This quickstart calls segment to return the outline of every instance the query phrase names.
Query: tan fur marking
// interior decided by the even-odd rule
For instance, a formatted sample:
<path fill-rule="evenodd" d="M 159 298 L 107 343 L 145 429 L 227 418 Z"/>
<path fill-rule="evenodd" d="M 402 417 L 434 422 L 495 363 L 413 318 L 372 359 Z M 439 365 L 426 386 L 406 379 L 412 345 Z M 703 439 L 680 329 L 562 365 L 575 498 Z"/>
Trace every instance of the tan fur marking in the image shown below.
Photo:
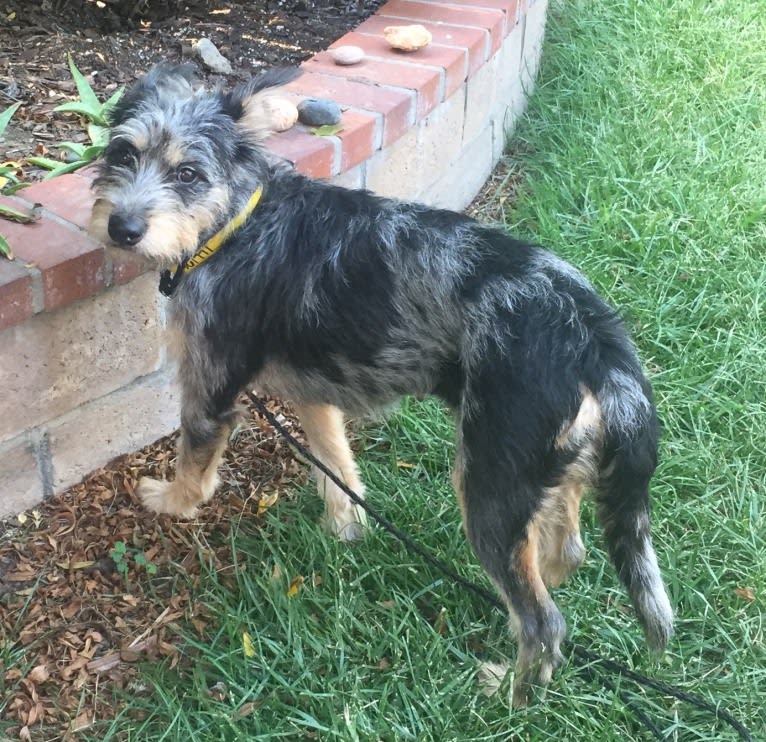
<path fill-rule="evenodd" d="M 183 254 L 195 250 L 200 246 L 201 236 L 212 232 L 219 223 L 229 206 L 229 194 L 226 188 L 220 187 L 212 190 L 208 193 L 204 202 L 193 206 L 187 211 L 182 212 L 170 211 L 155 211 L 150 214 L 146 233 L 142 239 L 135 247 L 135 251 L 154 260 L 162 266 L 171 266 L 179 261 Z"/>
<path fill-rule="evenodd" d="M 524 575 L 525 580 L 532 588 L 539 603 L 544 604 L 551 600 L 540 574 L 539 559 L 540 542 L 541 538 L 538 519 L 533 519 L 527 527 L 527 540 L 521 543 L 514 555 L 514 567 L 519 574 Z"/>
<path fill-rule="evenodd" d="M 273 131 L 274 112 L 270 105 L 270 101 L 275 97 L 273 90 L 259 92 L 247 99 L 243 105 L 244 112 L 237 125 L 243 130 L 251 141 L 258 143 L 267 138 Z"/>
<path fill-rule="evenodd" d="M 186 158 L 186 153 L 181 143 L 177 141 L 171 141 L 163 151 L 162 155 L 166 163 L 172 168 L 178 167 Z"/>
<path fill-rule="evenodd" d="M 535 531 L 538 535 L 538 551 L 540 572 L 544 583 L 550 587 L 558 587 L 579 565 L 584 557 L 584 548 L 580 534 L 579 513 L 580 505 L 584 492 L 584 485 L 567 481 L 558 487 L 548 489 L 542 506 L 534 518 Z"/>
<path fill-rule="evenodd" d="M 295 407 L 313 453 L 350 488 L 360 496 L 364 494 L 364 489 L 346 436 L 342 412 L 334 406 L 326 405 L 300 404 Z M 324 474 L 314 469 L 320 495 L 326 503 L 326 526 L 331 532 L 335 533 L 343 540 L 354 540 L 362 536 L 362 527 L 366 521 L 366 515 L 362 509 L 352 503 L 345 493 Z"/>
<path fill-rule="evenodd" d="M 103 244 L 109 244 L 111 241 L 108 234 L 108 223 L 113 207 L 112 201 L 102 198 L 97 198 L 93 206 L 88 226 L 88 232 L 94 239 Z"/>
<path fill-rule="evenodd" d="M 460 510 L 464 531 L 467 526 L 467 511 L 465 503 L 463 486 L 464 472 L 464 465 L 462 457 L 458 454 L 455 459 L 454 466 L 451 475 L 452 484 L 455 491 Z"/>
<path fill-rule="evenodd" d="M 161 265 L 168 266 L 178 262 L 184 251 L 194 248 L 198 242 L 199 232 L 186 214 L 172 212 L 152 213 L 146 233 L 141 241 L 135 247 L 136 251 L 156 261 Z"/>
<path fill-rule="evenodd" d="M 556 447 L 560 449 L 570 445 L 578 446 L 582 438 L 586 436 L 591 437 L 602 432 L 603 428 L 603 423 L 600 404 L 594 395 L 587 388 L 581 387 L 582 400 L 576 417 L 565 424 L 556 439 Z"/>

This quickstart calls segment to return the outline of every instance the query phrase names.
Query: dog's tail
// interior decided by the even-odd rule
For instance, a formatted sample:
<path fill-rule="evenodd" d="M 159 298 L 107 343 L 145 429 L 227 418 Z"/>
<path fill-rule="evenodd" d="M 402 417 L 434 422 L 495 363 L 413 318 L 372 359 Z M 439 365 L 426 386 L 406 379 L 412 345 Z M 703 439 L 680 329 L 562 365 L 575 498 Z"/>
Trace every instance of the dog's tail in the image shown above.
<path fill-rule="evenodd" d="M 644 376 L 634 350 L 625 336 L 620 333 L 600 344 L 597 367 L 591 382 L 601 407 L 604 430 L 604 452 L 597 481 L 596 494 L 599 514 L 605 531 L 608 550 L 620 578 L 626 586 L 650 647 L 658 651 L 664 649 L 672 633 L 673 613 L 660 573 L 650 534 L 650 514 L 649 483 L 656 467 L 659 427 L 650 387 Z"/>

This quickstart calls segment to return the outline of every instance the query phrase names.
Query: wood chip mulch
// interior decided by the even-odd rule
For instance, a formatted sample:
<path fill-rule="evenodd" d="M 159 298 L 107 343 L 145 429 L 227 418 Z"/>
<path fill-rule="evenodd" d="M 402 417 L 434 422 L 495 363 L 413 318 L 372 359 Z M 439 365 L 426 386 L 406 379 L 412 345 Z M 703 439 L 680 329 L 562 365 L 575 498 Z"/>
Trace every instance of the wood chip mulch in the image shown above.
<path fill-rule="evenodd" d="M 197 519 L 182 521 L 146 512 L 134 493 L 140 476 L 173 478 L 175 435 L 110 463 L 64 493 L 0 525 L 0 716 L 15 723 L 4 731 L 21 740 L 44 739 L 75 740 L 75 733 L 98 719 L 112 718 L 117 712 L 109 688 L 130 690 L 138 680 L 137 661 L 163 658 L 173 667 L 181 660 L 176 638 L 178 624 L 193 627 L 202 638 L 212 619 L 192 596 L 204 564 L 212 564 L 222 581 L 234 578 L 228 533 L 233 519 L 252 519 L 257 525 L 283 488 L 306 475 L 281 438 L 246 405 L 243 423 L 233 435 L 221 470 L 222 484 L 216 497 L 200 509 Z M 291 431 L 300 437 L 297 422 L 288 409 L 269 403 Z M 13 667 L 3 663 L 2 656 L 15 658 Z"/>

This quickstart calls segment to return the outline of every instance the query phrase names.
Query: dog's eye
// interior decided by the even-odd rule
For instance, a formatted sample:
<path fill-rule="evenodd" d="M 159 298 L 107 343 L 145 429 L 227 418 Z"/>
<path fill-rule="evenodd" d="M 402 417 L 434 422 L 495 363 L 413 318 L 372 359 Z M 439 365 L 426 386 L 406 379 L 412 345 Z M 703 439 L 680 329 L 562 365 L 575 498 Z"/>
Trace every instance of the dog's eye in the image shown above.
<path fill-rule="evenodd" d="M 106 159 L 109 164 L 117 166 L 132 167 L 136 161 L 137 153 L 133 147 L 121 144 L 106 151 Z"/>
<path fill-rule="evenodd" d="M 177 177 L 179 182 L 185 185 L 189 185 L 193 183 L 198 180 L 199 176 L 197 172 L 190 167 L 186 166 L 180 168 L 177 173 Z"/>

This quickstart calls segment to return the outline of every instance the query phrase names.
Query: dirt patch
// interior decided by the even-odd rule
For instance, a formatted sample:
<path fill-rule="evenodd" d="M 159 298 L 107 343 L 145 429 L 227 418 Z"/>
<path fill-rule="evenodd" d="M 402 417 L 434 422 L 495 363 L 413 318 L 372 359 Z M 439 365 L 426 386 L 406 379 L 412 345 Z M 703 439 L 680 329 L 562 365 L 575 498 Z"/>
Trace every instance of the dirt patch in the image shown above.
<path fill-rule="evenodd" d="M 202 638 L 216 621 L 192 595 L 206 568 L 213 567 L 221 580 L 235 582 L 229 532 L 234 522 L 251 521 L 257 529 L 265 511 L 277 502 L 280 493 L 306 477 L 306 468 L 298 465 L 284 442 L 249 409 L 240 428 L 231 440 L 222 469 L 222 494 L 200 508 L 198 518 L 184 522 L 144 511 L 134 493 L 139 477 L 173 478 L 176 436 L 169 436 L 137 452 L 115 460 L 63 494 L 45 501 L 39 508 L 0 524 L 0 720 L 0 733 L 27 740 L 32 729 L 34 739 L 74 739 L 73 733 L 95 720 L 111 719 L 120 710 L 111 705 L 112 689 L 129 690 L 138 679 L 136 662 L 163 658 L 172 666 L 183 660 L 177 646 L 175 627 L 180 623 L 194 627 Z M 301 435 L 289 410 L 270 403 L 293 434 Z"/>
<path fill-rule="evenodd" d="M 211 40 L 232 65 L 233 74 L 225 77 L 210 73 L 197 63 L 199 76 L 209 82 L 232 84 L 264 68 L 297 64 L 326 47 L 363 21 L 382 4 L 381 0 L 184 0 L 6 0 L 0 6 L 0 111 L 19 100 L 22 104 L 0 148 L 0 158 L 18 160 L 31 153 L 37 143 L 49 147 L 68 139 L 80 128 L 70 117 L 51 113 L 55 106 L 77 95 L 67 64 L 67 55 L 71 55 L 78 68 L 84 73 L 101 99 L 160 61 L 194 61 L 191 44 L 203 36 Z"/>

